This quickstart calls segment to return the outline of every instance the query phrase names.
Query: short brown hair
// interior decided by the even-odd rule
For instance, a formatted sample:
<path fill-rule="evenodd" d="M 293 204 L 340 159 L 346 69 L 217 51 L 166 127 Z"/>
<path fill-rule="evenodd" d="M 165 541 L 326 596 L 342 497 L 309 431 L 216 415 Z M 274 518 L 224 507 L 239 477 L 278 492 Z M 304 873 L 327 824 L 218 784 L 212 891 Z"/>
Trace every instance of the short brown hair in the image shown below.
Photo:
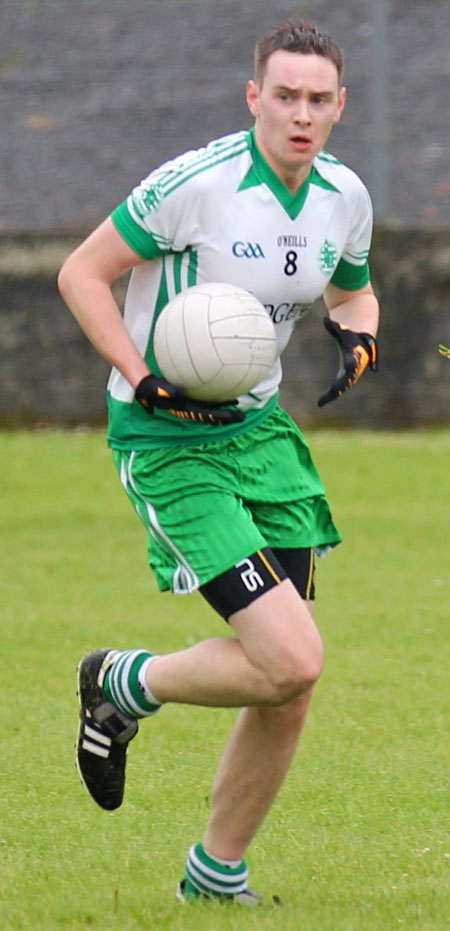
<path fill-rule="evenodd" d="M 255 80 L 262 84 L 268 59 L 275 51 L 284 50 L 295 53 L 319 55 L 331 59 L 337 70 L 340 85 L 343 77 L 345 63 L 344 54 L 342 50 L 328 33 L 320 32 L 316 26 L 302 19 L 289 20 L 272 28 L 270 32 L 258 42 L 255 48 Z"/>

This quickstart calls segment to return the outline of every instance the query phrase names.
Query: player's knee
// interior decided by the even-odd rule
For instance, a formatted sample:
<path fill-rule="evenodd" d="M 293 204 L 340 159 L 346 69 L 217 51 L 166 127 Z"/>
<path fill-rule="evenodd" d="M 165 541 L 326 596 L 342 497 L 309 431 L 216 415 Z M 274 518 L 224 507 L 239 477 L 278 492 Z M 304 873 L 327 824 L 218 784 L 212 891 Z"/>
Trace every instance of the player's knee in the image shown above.
<path fill-rule="evenodd" d="M 322 642 L 318 634 L 311 643 L 305 644 L 300 644 L 292 649 L 284 650 L 282 654 L 275 659 L 270 671 L 269 675 L 274 697 L 274 704 L 282 704 L 289 701 L 311 689 L 320 677 L 323 667 L 324 655 Z"/>

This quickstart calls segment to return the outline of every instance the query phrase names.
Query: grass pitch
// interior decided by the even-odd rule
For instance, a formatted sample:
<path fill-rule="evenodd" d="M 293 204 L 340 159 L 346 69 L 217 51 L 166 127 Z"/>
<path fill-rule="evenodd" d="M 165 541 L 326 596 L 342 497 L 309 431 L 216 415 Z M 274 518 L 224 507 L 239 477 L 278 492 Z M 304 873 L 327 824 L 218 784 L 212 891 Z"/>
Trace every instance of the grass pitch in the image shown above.
<path fill-rule="evenodd" d="M 101 433 L 43 431 L 0 435 L 2 477 L 0 530 L 2 647 L 1 678 L 2 710 L 0 766 L 3 795 L 0 836 L 0 926 L 4 929 L 94 929 L 197 931 L 246 928 L 321 931 L 389 931 L 395 928 L 444 931 L 450 924 L 449 740 L 449 472 L 450 432 L 385 433 L 329 432 L 310 435 L 314 457 L 323 475 L 345 544 L 319 565 L 317 615 L 327 648 L 327 667 L 318 687 L 299 754 L 273 811 L 248 853 L 252 884 L 267 897 L 275 891 L 285 904 L 252 911 L 215 905 L 181 906 L 173 896 L 189 844 L 199 839 L 207 813 L 211 777 L 236 712 L 168 705 L 154 720 L 145 722 L 130 749 L 126 801 L 119 811 L 110 815 L 95 807 L 80 784 L 72 758 L 76 727 L 75 668 L 82 653 L 99 646 L 145 646 L 158 651 L 177 649 L 208 635 L 224 634 L 227 628 L 197 595 L 184 599 L 159 595 L 146 564 L 145 534 L 119 485 Z"/>

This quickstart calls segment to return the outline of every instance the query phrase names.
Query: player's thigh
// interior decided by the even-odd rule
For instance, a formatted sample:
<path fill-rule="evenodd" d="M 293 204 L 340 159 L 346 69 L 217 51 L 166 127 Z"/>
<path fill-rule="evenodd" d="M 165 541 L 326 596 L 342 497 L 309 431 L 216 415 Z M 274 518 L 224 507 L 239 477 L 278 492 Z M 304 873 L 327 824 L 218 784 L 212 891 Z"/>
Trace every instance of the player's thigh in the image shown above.
<path fill-rule="evenodd" d="M 241 610 L 287 578 L 289 578 L 303 600 L 312 602 L 315 596 L 314 579 L 314 551 L 310 549 L 284 549 L 272 550 L 269 546 L 254 552 L 249 552 L 247 556 L 201 587 L 201 593 L 213 608 L 226 620 L 237 611 Z"/>
<path fill-rule="evenodd" d="M 301 683 L 304 688 L 313 684 L 319 676 L 323 665 L 323 645 L 310 608 L 310 603 L 301 598 L 290 579 L 286 579 L 246 607 L 230 616 L 229 621 L 242 645 L 245 652 L 252 664 L 263 670 L 271 681 L 289 684 Z"/>

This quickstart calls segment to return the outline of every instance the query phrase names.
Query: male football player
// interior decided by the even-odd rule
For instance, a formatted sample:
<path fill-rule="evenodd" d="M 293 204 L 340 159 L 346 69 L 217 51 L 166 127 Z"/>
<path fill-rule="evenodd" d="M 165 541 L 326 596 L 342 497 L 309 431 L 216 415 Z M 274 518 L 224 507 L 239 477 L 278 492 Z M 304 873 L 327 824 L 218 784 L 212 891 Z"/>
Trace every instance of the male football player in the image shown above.
<path fill-rule="evenodd" d="M 148 531 L 149 559 L 161 590 L 182 594 L 198 590 L 231 627 L 235 636 L 203 640 L 188 648 L 164 656 L 148 649 L 100 649 L 82 658 L 79 669 L 80 720 L 77 765 L 92 798 L 105 809 L 116 809 L 123 800 L 127 746 L 138 730 L 138 720 L 156 713 L 168 702 L 241 709 L 214 781 L 210 814 L 201 840 L 191 846 L 177 896 L 184 901 L 207 895 L 257 905 L 261 898 L 249 888 L 245 853 L 274 801 L 292 761 L 314 687 L 323 666 L 323 646 L 313 616 L 315 555 L 324 554 L 339 542 L 322 483 L 299 428 L 277 402 L 282 367 L 278 359 L 266 381 L 228 406 L 195 402 L 162 378 L 153 353 L 152 335 L 159 312 L 176 293 L 199 282 L 222 281 L 245 287 L 256 295 L 273 316 L 281 355 L 296 322 L 322 294 L 329 313 L 324 323 L 340 349 L 342 363 L 336 379 L 319 404 L 334 400 L 357 381 L 367 367 L 376 368 L 378 304 L 370 283 L 368 261 L 372 224 L 371 199 L 358 176 L 323 149 L 344 108 L 343 53 L 331 37 L 300 19 L 277 26 L 256 46 L 255 71 L 247 86 L 247 103 L 255 125 L 180 156 L 152 171 L 67 260 L 59 276 L 60 293 L 92 343 L 113 367 L 108 387 L 109 439 L 122 484 Z M 111 284 L 126 269 L 133 268 L 123 317 L 111 293 Z"/>

